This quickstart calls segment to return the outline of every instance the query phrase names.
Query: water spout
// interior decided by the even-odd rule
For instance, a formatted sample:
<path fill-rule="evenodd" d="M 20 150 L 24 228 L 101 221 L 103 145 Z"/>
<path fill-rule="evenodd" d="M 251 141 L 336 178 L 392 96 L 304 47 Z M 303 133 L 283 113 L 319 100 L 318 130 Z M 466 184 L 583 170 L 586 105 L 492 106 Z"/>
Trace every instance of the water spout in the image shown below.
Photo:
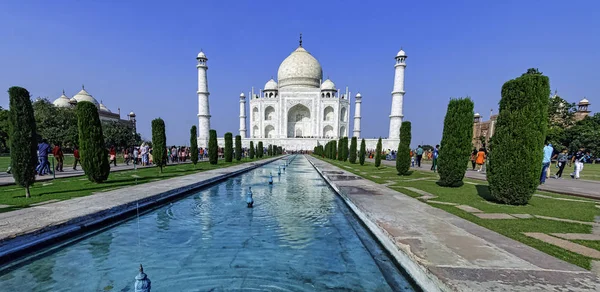
<path fill-rule="evenodd" d="M 273 177 L 271 173 L 268 181 L 268 182 L 271 186 L 273 183 Z"/>
<path fill-rule="evenodd" d="M 249 208 L 253 208 L 253 202 L 254 204 L 253 198 L 253 194 L 251 190 L 251 187 L 249 187 L 246 196 L 247 207 Z"/>
<path fill-rule="evenodd" d="M 139 273 L 135 278 L 134 291 L 137 292 L 150 292 L 151 290 L 151 282 L 150 280 L 145 273 L 144 273 L 142 264 L 140 264 Z"/>

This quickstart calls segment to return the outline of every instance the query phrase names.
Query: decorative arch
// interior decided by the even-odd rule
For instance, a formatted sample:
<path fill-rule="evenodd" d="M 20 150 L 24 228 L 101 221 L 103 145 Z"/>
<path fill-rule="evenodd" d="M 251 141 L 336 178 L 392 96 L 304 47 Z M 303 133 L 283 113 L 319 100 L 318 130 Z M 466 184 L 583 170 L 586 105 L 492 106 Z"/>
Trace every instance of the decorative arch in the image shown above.
<path fill-rule="evenodd" d="M 254 107 L 252 111 L 252 120 L 254 121 L 258 121 L 259 119 L 259 111 L 258 107 Z"/>
<path fill-rule="evenodd" d="M 344 122 L 346 122 L 347 118 L 346 119 L 347 113 L 347 111 L 345 107 L 342 107 L 340 113 L 340 120 Z"/>
<path fill-rule="evenodd" d="M 329 106 L 328 106 L 324 109 L 323 120 L 326 121 L 333 121 L 334 119 L 334 111 L 333 107 Z"/>
<path fill-rule="evenodd" d="M 265 127 L 265 133 L 264 138 L 274 138 L 275 134 L 275 130 L 274 126 L 270 125 L 269 125 Z"/>
<path fill-rule="evenodd" d="M 340 133 L 339 137 L 345 137 L 346 135 L 346 130 L 345 126 L 341 126 L 340 129 Z"/>
<path fill-rule="evenodd" d="M 259 138 L 260 134 L 259 136 L 259 128 L 256 124 L 253 128 L 252 134 L 253 136 L 253 138 Z"/>
<path fill-rule="evenodd" d="M 323 128 L 323 137 L 328 138 L 333 138 L 334 136 L 334 131 L 332 126 L 330 125 L 328 125 Z"/>
<path fill-rule="evenodd" d="M 308 107 L 301 104 L 297 104 L 288 110 L 288 133 L 287 138 L 301 137 L 305 137 L 312 136 L 311 127 L 311 113 Z"/>
<path fill-rule="evenodd" d="M 271 120 L 275 119 L 275 109 L 271 106 L 267 106 L 265 110 L 265 120 Z"/>

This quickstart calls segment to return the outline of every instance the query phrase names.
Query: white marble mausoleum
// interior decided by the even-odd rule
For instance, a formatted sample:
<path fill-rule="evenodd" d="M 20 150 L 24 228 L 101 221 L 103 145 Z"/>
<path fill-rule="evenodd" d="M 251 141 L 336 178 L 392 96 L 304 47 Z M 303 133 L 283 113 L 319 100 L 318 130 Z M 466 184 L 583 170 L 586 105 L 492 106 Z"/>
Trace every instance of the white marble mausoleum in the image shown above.
<path fill-rule="evenodd" d="M 344 137 L 361 137 L 361 109 L 362 97 L 360 93 L 356 94 L 354 100 L 354 116 L 353 128 L 350 133 L 350 93 L 347 87 L 342 93 L 330 79 L 323 80 L 322 68 L 318 60 L 309 53 L 302 45 L 302 39 L 300 45 L 280 64 L 277 74 L 277 80 L 272 78 L 259 90 L 255 93 L 254 88 L 247 94 L 241 93 L 239 99 L 239 134 L 242 138 L 243 147 L 248 147 L 251 141 L 262 141 L 265 147 L 270 144 L 281 146 L 288 150 L 311 150 L 318 145 L 323 145 L 333 139 Z M 397 149 L 399 138 L 399 130 L 403 117 L 404 77 L 406 54 L 401 49 L 395 57 L 395 76 L 391 103 L 389 137 L 383 141 L 383 149 Z M 197 57 L 198 81 L 198 114 L 199 124 L 198 141 L 199 147 L 207 147 L 210 127 L 209 97 L 207 75 L 207 58 L 204 52 L 200 52 Z M 377 139 L 366 139 L 367 149 L 375 149 Z M 219 146 L 224 147 L 224 138 L 218 138 Z M 246 97 L 250 100 L 247 106 Z"/>

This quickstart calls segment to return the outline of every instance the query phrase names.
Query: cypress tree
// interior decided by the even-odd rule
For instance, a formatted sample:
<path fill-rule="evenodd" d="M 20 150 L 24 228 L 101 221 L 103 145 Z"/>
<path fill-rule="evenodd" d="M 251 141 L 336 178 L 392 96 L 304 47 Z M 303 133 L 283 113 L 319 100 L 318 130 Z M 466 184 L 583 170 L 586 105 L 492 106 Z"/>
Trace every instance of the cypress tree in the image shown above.
<path fill-rule="evenodd" d="M 231 132 L 227 132 L 226 134 L 225 132 L 224 139 L 225 145 L 224 152 L 225 162 L 232 162 L 233 158 L 233 137 Z"/>
<path fill-rule="evenodd" d="M 331 159 L 335 160 L 336 159 L 337 159 L 338 150 L 337 141 L 334 140 L 333 142 L 332 140 Z"/>
<path fill-rule="evenodd" d="M 364 137 L 361 141 L 359 156 L 359 163 L 360 165 L 364 165 L 366 156 L 366 145 Z"/>
<path fill-rule="evenodd" d="M 253 141 L 250 141 L 249 152 L 249 157 L 250 159 L 254 159 L 255 157 L 255 150 Z"/>
<path fill-rule="evenodd" d="M 342 151 L 342 161 L 347 161 L 349 153 L 348 146 L 348 138 L 346 137 L 345 136 L 342 140 L 343 144 Z"/>
<path fill-rule="evenodd" d="M 338 140 L 337 151 L 337 158 L 339 161 L 343 161 L 343 138 L 341 138 Z"/>
<path fill-rule="evenodd" d="M 190 130 L 190 148 L 191 162 L 196 166 L 199 157 L 198 156 L 197 132 L 197 129 L 195 125 L 193 125 Z"/>
<path fill-rule="evenodd" d="M 382 145 L 382 141 L 381 136 L 378 140 L 376 148 L 375 161 L 375 166 L 378 167 L 381 165 L 381 159 Z"/>
<path fill-rule="evenodd" d="M 539 181 L 543 156 L 542 151 L 547 131 L 548 116 L 548 97 L 550 93 L 550 87 L 549 78 L 535 69 L 529 69 L 528 72 L 517 78 L 506 82 L 502 87 L 499 105 L 499 113 L 496 123 L 494 136 L 490 146 L 488 172 L 487 176 L 489 184 L 490 193 L 493 199 L 506 204 L 523 205 L 527 203 L 539 185 Z"/>
<path fill-rule="evenodd" d="M 402 123 L 400 130 L 400 140 L 397 151 L 396 156 L 396 168 L 399 175 L 407 175 L 409 172 L 411 161 L 410 150 L 411 136 L 411 122 L 406 121 Z"/>
<path fill-rule="evenodd" d="M 257 147 L 257 155 L 260 159 L 261 158 L 264 156 L 264 149 L 263 142 L 261 141 L 259 141 Z"/>
<path fill-rule="evenodd" d="M 242 144 L 241 137 L 240 135 L 236 135 L 235 138 L 235 157 L 237 161 L 240 161 L 242 157 Z"/>
<path fill-rule="evenodd" d="M 349 159 L 350 163 L 354 164 L 356 163 L 357 155 L 357 138 L 352 136 L 349 155 Z"/>
<path fill-rule="evenodd" d="M 468 98 L 451 99 L 448 105 L 447 111 L 444 122 L 443 136 L 440 145 L 438 164 L 438 170 L 440 178 L 437 185 L 448 187 L 458 187 L 463 185 L 463 180 L 466 170 L 465 165 L 469 162 L 472 144 L 474 107 L 473 102 Z"/>
<path fill-rule="evenodd" d="M 91 102 L 83 101 L 77 103 L 76 109 L 78 121 L 79 143 L 80 160 L 83 170 L 90 181 L 100 183 L 104 181 L 108 178 L 110 171 L 110 167 L 108 159 L 108 152 L 106 148 L 100 120 L 97 107 Z"/>
<path fill-rule="evenodd" d="M 25 188 L 26 198 L 30 198 L 30 186 L 34 185 L 35 180 L 37 161 L 37 152 L 36 134 L 37 132 L 33 108 L 30 98 L 30 94 L 25 88 L 17 87 L 10 87 L 8 91 L 9 95 L 9 110 L 8 114 L 10 155 L 11 161 L 11 172 L 16 184 Z"/>
<path fill-rule="evenodd" d="M 153 158 L 153 163 L 159 167 L 161 173 L 163 172 L 163 168 L 166 164 L 166 143 L 165 122 L 160 118 L 152 120 L 151 127 L 152 125 L 152 140 L 153 148 L 152 146 Z"/>
<path fill-rule="evenodd" d="M 267 148 L 267 155 L 269 156 L 273 156 L 273 146 L 271 145 L 270 144 Z"/>
<path fill-rule="evenodd" d="M 217 164 L 218 160 L 218 149 L 217 134 L 216 130 L 210 130 L 209 133 L 208 152 L 209 150 L 209 160 L 210 164 L 215 165 Z"/>

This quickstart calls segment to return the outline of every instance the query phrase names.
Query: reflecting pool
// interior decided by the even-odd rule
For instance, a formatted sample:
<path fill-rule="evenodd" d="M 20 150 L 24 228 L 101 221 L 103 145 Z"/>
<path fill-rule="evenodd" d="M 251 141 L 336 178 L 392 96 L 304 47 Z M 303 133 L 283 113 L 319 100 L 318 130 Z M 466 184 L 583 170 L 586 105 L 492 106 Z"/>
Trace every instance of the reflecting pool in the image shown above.
<path fill-rule="evenodd" d="M 225 181 L 182 199 L 111 227 L 100 230 L 72 242 L 44 250 L 29 258 L 0 270 L 0 284 L 3 291 L 133 291 L 134 278 L 141 262 L 152 283 L 152 291 L 211 291 L 234 290 L 273 291 L 414 291 L 409 283 L 398 271 L 380 248 L 358 222 L 342 201 L 329 187 L 303 156 L 295 156 L 285 170 L 281 169 L 281 177 L 277 173 L 285 161 L 280 160 Z M 245 197 L 248 187 L 253 187 L 254 208 L 246 208 Z M 274 179 L 274 185 L 266 184 L 270 173 Z"/>

